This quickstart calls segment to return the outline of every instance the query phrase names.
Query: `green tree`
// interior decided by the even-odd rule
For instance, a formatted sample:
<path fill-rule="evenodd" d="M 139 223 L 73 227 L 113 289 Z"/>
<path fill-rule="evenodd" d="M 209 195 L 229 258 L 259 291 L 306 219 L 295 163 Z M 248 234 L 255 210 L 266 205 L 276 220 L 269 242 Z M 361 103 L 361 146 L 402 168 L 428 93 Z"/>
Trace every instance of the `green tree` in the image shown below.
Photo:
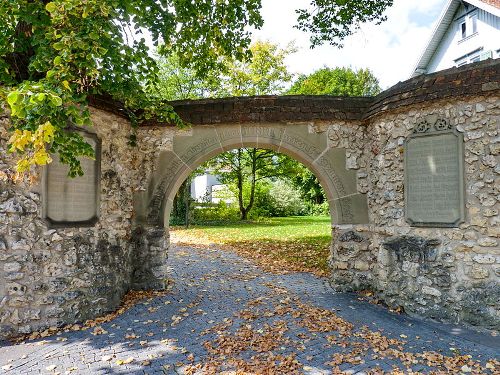
<path fill-rule="evenodd" d="M 222 72 L 214 72 L 208 75 L 206 85 L 213 88 L 211 96 L 216 97 L 267 95 L 278 94 L 282 92 L 287 84 L 292 80 L 293 76 L 288 70 L 284 60 L 297 49 L 291 44 L 282 49 L 276 44 L 266 41 L 257 41 L 250 46 L 251 58 L 246 61 L 241 61 L 225 58 L 223 61 L 223 68 Z"/>
<path fill-rule="evenodd" d="M 285 59 L 296 50 L 292 44 L 284 48 L 268 41 L 256 41 L 250 47 L 250 57 L 242 61 L 227 57 L 220 60 L 220 64 L 216 69 L 205 71 L 202 77 L 192 68 L 182 66 L 179 57 L 174 55 L 160 59 L 160 69 L 158 83 L 154 88 L 152 94 L 166 100 L 195 99 L 211 97 L 216 98 L 234 96 L 245 96 L 278 94 L 282 92 L 287 84 L 292 80 L 293 76 L 287 69 Z"/>
<path fill-rule="evenodd" d="M 182 121 L 167 104 L 149 93 L 158 80 L 159 62 L 151 55 L 141 30 L 146 30 L 155 46 L 164 43 L 158 51 L 161 56 L 178 55 L 182 66 L 190 66 L 197 72 L 211 71 L 221 64 L 221 56 L 242 61 L 247 56 L 250 39 L 249 26 L 259 28 L 263 24 L 260 12 L 261 0 L 37 0 L 0 0 L 0 81 L 2 88 L 1 98 L 10 108 L 12 136 L 9 149 L 22 155 L 16 168 L 20 173 L 51 161 L 51 154 L 57 153 L 61 161 L 69 165 L 69 174 L 73 176 L 83 174 L 78 157 L 94 157 L 94 151 L 72 126 L 91 125 L 88 107 L 88 94 L 107 94 L 123 102 L 134 124 L 153 115 L 162 120 L 181 125 Z M 326 41 L 340 41 L 362 22 L 383 19 L 383 12 L 393 1 L 313 0 L 310 8 L 298 12 L 298 28 L 312 32 L 312 46 Z"/>
<path fill-rule="evenodd" d="M 246 220 L 255 202 L 255 192 L 258 184 L 262 181 L 274 178 L 283 177 L 291 175 L 296 167 L 296 163 L 290 158 L 285 155 L 277 153 L 271 150 L 255 148 L 240 148 L 222 153 L 205 163 L 204 168 L 217 176 L 221 183 L 235 186 L 241 220 Z M 244 189 L 248 183 L 249 192 L 247 201 L 244 198 Z"/>
<path fill-rule="evenodd" d="M 206 77 L 201 77 L 192 67 L 182 66 L 181 61 L 178 55 L 173 54 L 166 57 L 159 56 L 159 66 L 158 81 L 154 86 L 150 87 L 151 95 L 160 99 L 170 101 L 188 99 L 198 99 L 210 96 L 210 86 Z"/>
<path fill-rule="evenodd" d="M 348 36 L 357 31 L 362 23 L 375 21 L 378 24 L 386 19 L 384 13 L 387 8 L 393 5 L 393 0 L 311 0 L 309 8 L 297 10 L 298 16 L 298 23 L 296 28 L 311 33 L 310 39 L 312 47 L 328 42 L 332 45 L 338 46 L 342 46 L 342 41 Z"/>
<path fill-rule="evenodd" d="M 251 40 L 247 26 L 259 27 L 263 24 L 260 14 L 260 0 L 233 1 L 181 0 L 55 0 L 51 1 L 17 0 L 8 1 L 2 0 L 0 4 L 0 81 L 4 89 L 3 99 L 10 105 L 13 132 L 10 149 L 23 155 L 16 168 L 19 172 L 28 171 L 32 166 L 45 164 L 51 161 L 50 153 L 58 153 L 62 162 L 70 166 L 70 175 L 82 175 L 79 156 L 93 157 L 94 151 L 69 124 L 80 126 L 91 124 L 87 103 L 89 94 L 105 93 L 124 102 L 133 120 L 137 120 L 134 110 L 143 109 L 144 117 L 155 116 L 178 125 L 183 124 L 171 107 L 148 95 L 148 88 L 156 84 L 158 76 L 158 62 L 151 54 L 141 30 L 146 29 L 156 47 L 163 42 L 158 54 L 166 56 L 175 53 L 183 65 L 188 65 L 197 71 L 211 70 L 220 64 L 220 56 L 243 59 Z"/>
<path fill-rule="evenodd" d="M 350 68 L 331 68 L 325 67 L 316 71 L 309 75 L 301 75 L 293 84 L 287 93 L 298 95 L 325 95 L 348 96 L 372 96 L 378 94 L 381 90 L 378 80 L 369 69 L 364 69 L 354 70 Z"/>

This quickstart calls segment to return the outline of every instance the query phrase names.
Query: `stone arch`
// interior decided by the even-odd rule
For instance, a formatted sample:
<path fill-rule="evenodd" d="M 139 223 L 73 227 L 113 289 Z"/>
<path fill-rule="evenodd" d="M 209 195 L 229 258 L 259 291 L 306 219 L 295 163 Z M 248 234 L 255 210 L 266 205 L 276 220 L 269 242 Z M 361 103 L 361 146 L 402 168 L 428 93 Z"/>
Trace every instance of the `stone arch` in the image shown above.
<path fill-rule="evenodd" d="M 327 195 L 333 224 L 368 224 L 368 208 L 366 195 L 357 192 L 356 171 L 346 169 L 346 149 L 328 147 L 327 134 L 310 131 L 309 124 L 285 124 L 245 124 L 194 126 L 188 131 L 179 131 L 173 138 L 172 149 L 160 151 L 154 170 L 144 191 L 136 195 L 134 203 L 136 229 L 134 234 L 135 264 L 131 284 L 136 288 L 161 288 L 166 280 L 166 260 L 169 240 L 168 221 L 174 197 L 178 189 L 189 173 L 205 161 L 225 151 L 241 147 L 258 147 L 271 149 L 289 155 L 309 167 L 320 181 Z"/>
<path fill-rule="evenodd" d="M 305 165 L 316 175 L 325 190 L 330 207 L 333 224 L 361 224 L 368 223 L 368 211 L 366 195 L 357 192 L 356 171 L 346 169 L 344 149 L 328 147 L 327 133 L 311 132 L 307 124 L 284 125 L 280 124 L 236 124 L 226 125 L 195 126 L 188 132 L 180 132 L 174 136 L 172 150 L 161 151 L 146 191 L 136 198 L 136 221 L 139 226 L 167 227 L 173 199 L 179 187 L 192 170 L 211 158 L 225 151 L 241 147 L 257 147 L 270 149 L 289 155 Z"/>

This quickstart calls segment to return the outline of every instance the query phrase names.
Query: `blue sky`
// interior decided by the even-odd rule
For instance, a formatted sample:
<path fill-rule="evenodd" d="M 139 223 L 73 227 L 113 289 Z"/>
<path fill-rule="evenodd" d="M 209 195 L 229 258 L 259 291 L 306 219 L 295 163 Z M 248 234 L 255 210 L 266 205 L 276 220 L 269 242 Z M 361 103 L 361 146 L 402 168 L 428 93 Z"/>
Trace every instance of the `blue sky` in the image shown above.
<path fill-rule="evenodd" d="M 360 31 L 346 40 L 344 48 L 340 49 L 329 46 L 323 46 L 313 50 L 309 48 L 308 36 L 304 33 L 293 28 L 296 20 L 294 9 L 307 7 L 311 0 L 262 0 L 263 6 L 262 10 L 265 22 L 264 27 L 254 33 L 254 39 L 260 39 L 269 40 L 284 46 L 293 41 L 299 50 L 286 61 L 290 69 L 293 73 L 309 73 L 324 66 L 334 67 L 339 66 L 349 66 L 355 68 L 370 68 L 379 79 L 382 87 L 386 88 L 398 82 L 408 78 L 413 67 L 429 39 L 435 24 L 447 0 L 395 0 L 393 7 L 387 11 L 388 20 L 381 25 L 365 24 Z"/>

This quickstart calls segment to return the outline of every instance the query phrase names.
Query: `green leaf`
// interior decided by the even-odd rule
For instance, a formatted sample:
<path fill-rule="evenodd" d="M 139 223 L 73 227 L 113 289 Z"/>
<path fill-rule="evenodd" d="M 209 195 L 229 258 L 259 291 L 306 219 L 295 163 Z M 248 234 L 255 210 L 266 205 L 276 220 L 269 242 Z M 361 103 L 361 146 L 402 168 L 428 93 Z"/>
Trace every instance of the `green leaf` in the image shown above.
<path fill-rule="evenodd" d="M 57 42 L 52 45 L 55 50 L 62 50 L 65 46 L 63 42 Z"/>
<path fill-rule="evenodd" d="M 46 4 L 45 9 L 50 13 L 54 13 L 57 9 L 57 5 L 53 2 L 51 2 Z"/>
<path fill-rule="evenodd" d="M 15 91 L 12 92 L 7 95 L 7 100 L 10 106 L 13 106 L 17 101 L 20 97 L 19 92 Z"/>
<path fill-rule="evenodd" d="M 61 97 L 54 95 L 53 94 L 50 98 L 50 102 L 53 103 L 51 104 L 57 107 L 62 105 L 62 101 Z"/>

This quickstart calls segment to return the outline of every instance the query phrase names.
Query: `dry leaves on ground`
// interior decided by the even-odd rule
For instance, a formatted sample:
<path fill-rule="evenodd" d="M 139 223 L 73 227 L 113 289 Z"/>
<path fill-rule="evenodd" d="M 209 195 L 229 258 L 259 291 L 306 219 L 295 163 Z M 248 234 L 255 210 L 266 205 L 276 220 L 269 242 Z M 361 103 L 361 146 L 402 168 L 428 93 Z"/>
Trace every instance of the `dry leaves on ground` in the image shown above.
<path fill-rule="evenodd" d="M 100 335 L 109 333 L 99 326 L 104 323 L 109 322 L 119 316 L 138 303 L 144 300 L 167 295 L 169 291 L 129 291 L 123 298 L 120 306 L 117 310 L 102 317 L 99 317 L 95 319 L 86 321 L 82 324 L 73 324 L 61 327 L 50 327 L 42 331 L 36 331 L 27 335 L 14 338 L 13 341 L 17 343 L 28 340 L 34 340 L 48 337 L 65 332 L 74 331 L 86 330 L 90 328 L 95 328 L 91 333 L 93 335 Z"/>

